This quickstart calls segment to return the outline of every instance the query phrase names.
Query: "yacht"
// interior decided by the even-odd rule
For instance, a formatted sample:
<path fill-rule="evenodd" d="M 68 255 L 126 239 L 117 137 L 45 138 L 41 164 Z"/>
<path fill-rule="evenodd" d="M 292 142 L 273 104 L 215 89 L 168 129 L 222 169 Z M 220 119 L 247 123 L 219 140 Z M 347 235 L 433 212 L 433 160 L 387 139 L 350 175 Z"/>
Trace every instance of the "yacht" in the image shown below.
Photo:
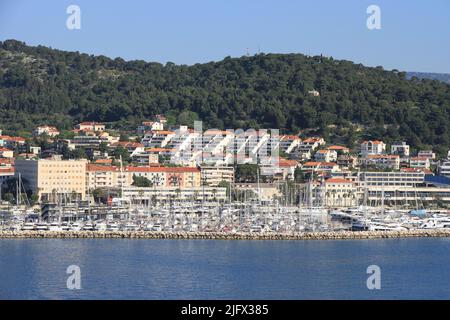
<path fill-rule="evenodd" d="M 61 225 L 57 222 L 54 222 L 50 223 L 50 224 L 48 228 L 49 231 L 63 231 L 63 229 Z"/>
<path fill-rule="evenodd" d="M 27 222 L 23 224 L 21 228 L 22 231 L 28 231 L 35 230 L 36 228 L 35 224 L 32 222 Z"/>
<path fill-rule="evenodd" d="M 95 226 L 93 222 L 87 222 L 87 224 L 86 222 L 82 228 L 83 231 L 93 231 L 95 230 Z"/>
<path fill-rule="evenodd" d="M 161 232 L 162 230 L 162 226 L 160 224 L 156 224 L 152 226 L 151 231 Z"/>
<path fill-rule="evenodd" d="M 72 223 L 70 227 L 72 231 L 81 231 L 83 226 L 80 222 L 75 222 L 73 223 Z"/>
<path fill-rule="evenodd" d="M 100 223 L 96 223 L 95 228 L 96 231 L 102 231 L 102 232 L 107 230 L 107 223 L 103 222 L 98 222 Z"/>
<path fill-rule="evenodd" d="M 119 231 L 119 229 L 120 229 L 118 224 L 114 222 L 111 222 L 107 223 L 106 231 Z"/>
<path fill-rule="evenodd" d="M 49 229 L 49 225 L 47 223 L 43 222 L 40 222 L 36 224 L 36 230 L 39 231 L 48 231 Z"/>
<path fill-rule="evenodd" d="M 425 229 L 445 229 L 450 228 L 450 216 L 449 218 L 445 217 L 431 217 L 433 218 L 426 219 L 420 227 L 420 228 Z"/>

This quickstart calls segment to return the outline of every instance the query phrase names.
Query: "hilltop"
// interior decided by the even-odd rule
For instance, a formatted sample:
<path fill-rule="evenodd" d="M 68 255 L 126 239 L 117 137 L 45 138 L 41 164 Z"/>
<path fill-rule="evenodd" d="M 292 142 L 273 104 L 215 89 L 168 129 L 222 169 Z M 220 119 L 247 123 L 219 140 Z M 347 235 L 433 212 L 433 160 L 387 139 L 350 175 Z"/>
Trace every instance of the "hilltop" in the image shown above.
<path fill-rule="evenodd" d="M 166 114 L 170 122 L 191 124 L 196 118 L 205 121 L 204 127 L 227 128 L 281 128 L 285 133 L 313 132 L 322 135 L 328 140 L 342 142 L 351 148 L 357 138 L 381 138 L 387 142 L 401 139 L 418 148 L 429 147 L 442 154 L 450 149 L 450 85 L 436 80 L 413 78 L 409 81 L 405 72 L 387 71 L 380 67 L 372 68 L 348 61 L 319 56 L 307 56 L 300 54 L 261 54 L 236 58 L 225 57 L 222 61 L 191 65 L 163 64 L 138 60 L 132 61 L 57 50 L 42 46 L 33 47 L 15 40 L 8 40 L 0 43 L 0 124 L 7 134 L 31 129 L 38 124 L 51 124 L 63 129 L 72 127 L 74 123 L 86 120 L 100 121 L 121 129 L 134 128 L 139 122 L 156 114 Z"/>

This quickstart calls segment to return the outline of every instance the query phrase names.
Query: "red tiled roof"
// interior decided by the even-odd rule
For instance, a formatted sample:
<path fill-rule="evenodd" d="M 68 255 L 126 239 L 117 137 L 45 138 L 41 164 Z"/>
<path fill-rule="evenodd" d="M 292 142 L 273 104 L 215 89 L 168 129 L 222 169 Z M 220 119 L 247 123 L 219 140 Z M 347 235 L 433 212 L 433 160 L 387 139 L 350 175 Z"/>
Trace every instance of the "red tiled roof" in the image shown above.
<path fill-rule="evenodd" d="M 368 140 L 364 141 L 363 140 L 363 144 L 369 144 L 367 143 L 378 144 L 382 144 L 383 142 L 384 141 L 376 140 L 372 140 L 374 141 Z"/>
<path fill-rule="evenodd" d="M 368 155 L 367 158 L 374 159 L 394 159 L 398 158 L 398 159 L 400 158 L 399 155 L 385 155 L 382 154 L 378 155 Z"/>
<path fill-rule="evenodd" d="M 325 181 L 327 183 L 353 183 L 352 181 L 342 178 L 330 178 Z"/>
<path fill-rule="evenodd" d="M 278 165 L 282 167 L 291 167 L 298 166 L 298 162 L 294 160 L 289 160 L 281 157 L 280 156 Z"/>
<path fill-rule="evenodd" d="M 120 171 L 120 168 L 119 168 L 115 166 L 110 166 L 91 164 L 87 164 L 86 169 L 88 171 Z"/>
<path fill-rule="evenodd" d="M 349 150 L 349 148 L 343 146 L 333 145 L 334 146 L 330 146 L 326 149 L 333 150 Z"/>
<path fill-rule="evenodd" d="M 108 164 L 112 163 L 112 159 L 96 159 L 95 162 L 96 164 L 100 164 L 103 163 Z"/>

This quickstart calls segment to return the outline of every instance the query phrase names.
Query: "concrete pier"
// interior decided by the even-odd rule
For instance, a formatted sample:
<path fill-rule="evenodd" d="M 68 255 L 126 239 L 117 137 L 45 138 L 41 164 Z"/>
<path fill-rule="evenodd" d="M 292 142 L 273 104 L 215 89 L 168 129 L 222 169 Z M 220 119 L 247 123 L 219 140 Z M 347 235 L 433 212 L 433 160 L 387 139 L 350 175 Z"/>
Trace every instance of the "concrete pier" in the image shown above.
<path fill-rule="evenodd" d="M 130 239 L 204 239 L 227 240 L 333 240 L 356 239 L 372 239 L 395 238 L 417 238 L 440 237 L 450 237 L 450 229 L 432 229 L 426 230 L 423 229 L 419 230 L 397 231 L 362 231 L 354 232 L 350 231 L 328 232 L 308 232 L 291 234 L 269 233 L 231 233 L 209 232 L 164 232 L 142 231 L 74 231 L 58 231 L 54 232 L 50 231 L 0 231 L 0 239 L 11 239 L 16 238 L 20 239 L 29 238 L 58 238 L 62 239 L 81 238 L 100 238 L 117 239 L 121 238 Z"/>

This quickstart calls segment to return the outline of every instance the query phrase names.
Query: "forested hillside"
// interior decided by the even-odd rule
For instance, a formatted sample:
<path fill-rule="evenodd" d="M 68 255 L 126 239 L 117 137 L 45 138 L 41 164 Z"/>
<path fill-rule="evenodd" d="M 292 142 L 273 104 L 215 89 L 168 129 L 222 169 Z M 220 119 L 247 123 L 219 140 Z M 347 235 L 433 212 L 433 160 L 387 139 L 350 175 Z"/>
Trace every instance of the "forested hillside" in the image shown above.
<path fill-rule="evenodd" d="M 114 123 L 118 127 L 133 127 L 141 120 L 150 118 L 155 114 L 167 114 L 172 122 L 190 122 L 197 118 L 206 122 L 204 126 L 220 128 L 278 128 L 290 133 L 297 133 L 307 128 L 332 140 L 352 145 L 356 138 L 379 138 L 389 141 L 402 139 L 416 147 L 432 146 L 438 152 L 446 152 L 450 146 L 450 85 L 433 80 L 406 79 L 405 72 L 385 71 L 381 67 L 372 68 L 346 61 L 318 56 L 310 57 L 300 54 L 260 54 L 189 66 L 131 61 L 56 50 L 41 46 L 31 47 L 13 39 L 0 43 L 0 126 L 8 132 L 28 130 L 39 124 L 48 123 L 67 129 L 80 120 L 94 120 Z M 320 97 L 308 92 L 317 89 Z"/>

